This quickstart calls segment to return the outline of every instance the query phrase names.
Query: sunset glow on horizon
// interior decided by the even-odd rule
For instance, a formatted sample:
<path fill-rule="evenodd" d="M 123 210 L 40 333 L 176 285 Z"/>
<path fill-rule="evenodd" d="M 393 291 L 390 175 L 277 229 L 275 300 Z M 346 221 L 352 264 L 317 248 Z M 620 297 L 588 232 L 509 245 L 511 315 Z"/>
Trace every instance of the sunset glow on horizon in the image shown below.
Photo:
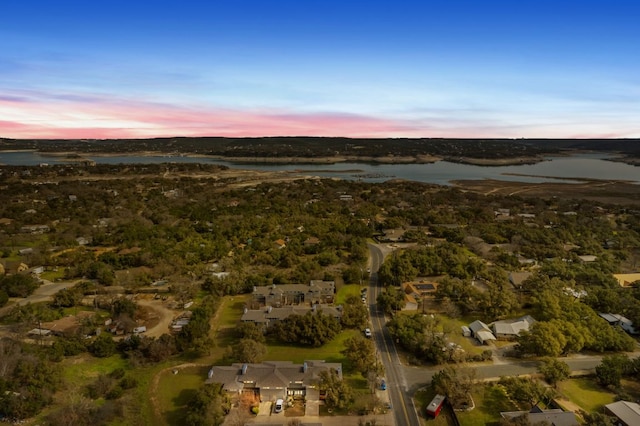
<path fill-rule="evenodd" d="M 309 2 L 277 1 L 217 2 L 126 2 L 117 0 L 103 6 L 77 1 L 52 2 L 29 0 L 0 5 L 5 24 L 0 29 L 0 138 L 93 139 L 198 136 L 256 137 L 283 136 L 509 138 L 640 138 L 640 57 L 637 53 L 640 31 L 635 19 L 640 8 L 634 1 L 587 1 L 572 5 L 544 0 L 517 2 L 431 1 Z"/>

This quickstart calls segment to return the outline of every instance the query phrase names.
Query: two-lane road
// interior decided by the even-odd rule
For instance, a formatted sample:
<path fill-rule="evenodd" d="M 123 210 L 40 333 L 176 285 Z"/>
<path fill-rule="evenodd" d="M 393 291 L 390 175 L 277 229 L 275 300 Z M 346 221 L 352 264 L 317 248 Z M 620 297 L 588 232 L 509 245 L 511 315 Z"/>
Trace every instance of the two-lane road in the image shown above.
<path fill-rule="evenodd" d="M 376 246 L 370 243 L 371 274 L 369 284 L 369 292 L 370 314 L 372 326 L 372 332 L 377 351 L 385 369 L 387 388 L 394 415 L 396 425 L 420 426 L 421 424 L 410 394 L 410 390 L 404 375 L 404 369 L 400 362 L 394 343 L 385 326 L 386 321 L 383 312 L 378 309 L 375 301 L 381 289 L 378 285 L 377 272 L 384 259 L 383 252 Z"/>

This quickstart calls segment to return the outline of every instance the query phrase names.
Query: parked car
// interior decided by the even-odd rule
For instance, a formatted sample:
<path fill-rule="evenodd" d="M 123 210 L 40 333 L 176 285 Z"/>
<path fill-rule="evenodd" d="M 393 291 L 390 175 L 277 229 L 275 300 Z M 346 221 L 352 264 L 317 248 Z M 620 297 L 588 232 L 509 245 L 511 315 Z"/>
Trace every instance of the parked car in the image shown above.
<path fill-rule="evenodd" d="M 364 333 L 365 337 L 370 338 L 372 337 L 372 334 L 370 328 L 366 328 L 364 331 Z"/>
<path fill-rule="evenodd" d="M 381 381 L 380 389 L 382 390 L 386 390 L 387 388 L 386 382 L 383 378 Z"/>
<path fill-rule="evenodd" d="M 275 402 L 274 412 L 277 413 L 282 412 L 284 403 L 283 399 L 277 399 L 276 404 Z"/>

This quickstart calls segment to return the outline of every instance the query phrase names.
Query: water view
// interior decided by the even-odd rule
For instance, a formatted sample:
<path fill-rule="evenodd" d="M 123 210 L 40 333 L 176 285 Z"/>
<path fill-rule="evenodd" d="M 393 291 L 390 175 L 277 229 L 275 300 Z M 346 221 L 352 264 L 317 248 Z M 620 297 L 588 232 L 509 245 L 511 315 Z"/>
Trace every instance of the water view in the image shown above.
<path fill-rule="evenodd" d="M 535 183 L 550 182 L 572 183 L 579 179 L 626 180 L 640 185 L 640 168 L 623 163 L 608 161 L 612 156 L 604 154 L 581 154 L 565 157 L 547 157 L 545 161 L 536 164 L 505 166 L 479 166 L 442 161 L 428 164 L 378 164 L 364 163 L 306 164 L 234 163 L 222 160 L 204 157 L 189 157 L 176 155 L 156 156 L 110 156 L 106 157 L 89 155 L 85 157 L 100 164 L 131 164 L 135 163 L 152 164 L 167 162 L 172 163 L 203 163 L 223 165 L 231 168 L 266 171 L 283 171 L 304 175 L 350 179 L 358 179 L 369 182 L 381 182 L 391 179 L 402 179 L 442 185 L 447 185 L 456 180 L 496 179 L 500 180 Z M 22 152 L 0 152 L 0 165 L 29 165 L 70 163 L 74 161 L 61 157 L 49 156 L 31 151 Z"/>

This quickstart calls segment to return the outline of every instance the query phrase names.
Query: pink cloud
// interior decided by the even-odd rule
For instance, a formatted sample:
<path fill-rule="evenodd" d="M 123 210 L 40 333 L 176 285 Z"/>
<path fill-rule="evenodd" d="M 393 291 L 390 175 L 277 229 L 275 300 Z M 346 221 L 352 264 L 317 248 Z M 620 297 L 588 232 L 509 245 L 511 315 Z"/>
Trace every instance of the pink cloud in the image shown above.
<path fill-rule="evenodd" d="M 392 120 L 353 114 L 331 113 L 295 113 L 284 111 L 242 111 L 230 109 L 205 107 L 184 107 L 148 102 L 107 99 L 101 102 L 93 102 L 80 99 L 66 99 L 62 101 L 45 101 L 35 100 L 18 102 L 6 98 L 0 100 L 0 115 L 10 118 L 0 122 L 0 136 L 15 138 L 116 138 L 170 136 L 228 136 L 232 137 L 294 135 L 372 137 L 405 136 L 418 130 L 406 123 Z"/>
<path fill-rule="evenodd" d="M 186 136 L 218 136 L 241 137 L 278 136 L 333 136 L 358 137 L 450 137 L 454 138 L 521 137 L 637 137 L 637 127 L 616 126 L 617 132 L 609 132 L 606 124 L 591 123 L 587 126 L 572 124 L 524 125 L 494 121 L 489 122 L 461 116 L 428 120 L 412 119 L 403 120 L 337 112 L 294 112 L 283 110 L 242 110 L 204 106 L 179 106 L 147 101 L 79 95 L 26 92 L 0 96 L 0 137 L 19 138 L 40 138 L 107 139 Z"/>

